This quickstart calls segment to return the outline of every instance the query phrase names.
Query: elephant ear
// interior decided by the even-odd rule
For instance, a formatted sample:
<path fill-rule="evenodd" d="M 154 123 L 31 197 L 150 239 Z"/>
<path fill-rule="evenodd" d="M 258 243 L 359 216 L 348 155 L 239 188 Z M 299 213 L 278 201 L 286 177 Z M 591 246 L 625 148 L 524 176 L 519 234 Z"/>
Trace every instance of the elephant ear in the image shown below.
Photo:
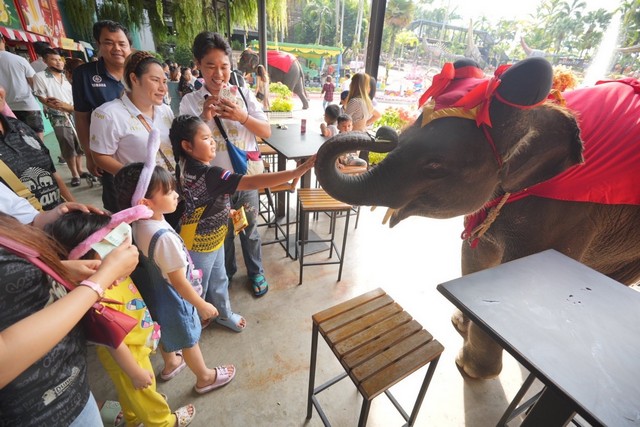
<path fill-rule="evenodd" d="M 517 122 L 525 126 L 524 134 L 510 145 L 510 149 L 505 154 L 503 167 L 500 174 L 502 188 L 508 192 L 516 192 L 549 179 L 575 165 L 583 162 L 582 152 L 583 148 L 579 127 L 575 117 L 565 109 L 554 105 L 545 104 L 529 111 L 522 111 L 522 115 Z M 535 106 L 545 101 L 551 87 L 553 71 L 550 64 L 544 58 L 532 57 L 519 62 L 505 72 L 501 78 L 501 83 L 497 90 L 499 96 L 495 99 L 511 107 L 520 108 L 528 106 Z"/>
<path fill-rule="evenodd" d="M 509 105 L 526 107 L 533 106 L 542 102 L 546 99 L 552 86 L 553 76 L 553 70 L 551 65 L 546 59 L 538 57 L 533 57 L 520 61 L 513 65 L 500 76 L 501 82 L 497 89 L 497 100 L 505 103 Z"/>

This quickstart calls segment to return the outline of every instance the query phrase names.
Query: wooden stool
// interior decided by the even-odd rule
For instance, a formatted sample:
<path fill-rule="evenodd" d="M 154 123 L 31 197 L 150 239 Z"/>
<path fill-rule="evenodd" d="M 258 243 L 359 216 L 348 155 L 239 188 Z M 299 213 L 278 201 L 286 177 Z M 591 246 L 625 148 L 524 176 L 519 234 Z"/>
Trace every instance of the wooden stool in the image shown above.
<path fill-rule="evenodd" d="M 342 270 L 347 238 L 350 213 L 353 206 L 339 201 L 329 196 L 322 188 L 300 188 L 298 191 L 298 207 L 297 212 L 298 218 L 296 232 L 300 249 L 300 253 L 298 254 L 296 245 L 296 253 L 294 259 L 299 257 L 300 270 L 299 285 L 303 283 L 303 268 L 306 266 L 318 265 L 339 264 L 338 282 L 341 278 Z M 308 213 L 327 212 L 331 214 L 330 239 L 309 239 L 309 224 Z M 305 249 L 305 245 L 312 243 L 329 243 L 329 258 L 332 258 L 335 249 L 337 261 L 308 262 L 304 263 Z M 341 252 L 339 251 L 334 241 L 336 214 L 344 211 L 346 220 L 345 219 L 344 233 Z"/>
<path fill-rule="evenodd" d="M 312 417 L 312 405 L 316 408 L 325 426 L 330 425 L 315 395 L 341 380 L 348 375 L 356 386 L 363 399 L 358 426 L 365 427 L 371 403 L 375 397 L 384 392 L 410 426 L 414 425 L 419 410 L 444 347 L 427 331 L 382 290 L 379 288 L 316 314 L 312 315 L 313 326 L 307 412 L 307 420 Z M 343 374 L 314 389 L 317 351 L 318 332 L 321 334 L 345 370 Z M 403 409 L 388 389 L 428 363 L 430 364 L 410 416 Z"/>

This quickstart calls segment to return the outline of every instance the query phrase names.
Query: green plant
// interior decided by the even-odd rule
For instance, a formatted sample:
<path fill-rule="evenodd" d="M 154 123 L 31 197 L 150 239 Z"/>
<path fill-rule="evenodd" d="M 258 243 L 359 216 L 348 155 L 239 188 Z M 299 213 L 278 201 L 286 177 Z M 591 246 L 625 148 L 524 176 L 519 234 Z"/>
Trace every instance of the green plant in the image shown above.
<path fill-rule="evenodd" d="M 290 89 L 285 85 L 284 84 L 279 82 L 277 82 L 269 84 L 269 89 L 270 93 L 277 95 L 278 98 L 282 97 L 283 98 L 290 98 L 292 97 L 292 93 Z"/>
<path fill-rule="evenodd" d="M 280 96 L 271 102 L 270 111 L 275 112 L 291 112 L 293 109 L 293 102 L 289 99 Z"/>
<path fill-rule="evenodd" d="M 416 117 L 403 108 L 398 108 L 388 107 L 378 120 L 373 125 L 374 130 L 376 130 L 382 126 L 388 126 L 394 129 L 399 133 L 409 124 L 415 121 Z M 381 162 L 386 157 L 388 153 L 378 153 L 371 151 L 369 154 L 369 162 L 371 166 Z"/>

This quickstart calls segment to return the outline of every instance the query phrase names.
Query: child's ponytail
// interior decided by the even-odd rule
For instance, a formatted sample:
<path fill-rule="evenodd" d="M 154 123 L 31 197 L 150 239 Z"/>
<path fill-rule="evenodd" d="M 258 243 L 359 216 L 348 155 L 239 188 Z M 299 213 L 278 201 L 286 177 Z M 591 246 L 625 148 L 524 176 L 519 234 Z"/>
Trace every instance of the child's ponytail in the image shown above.
<path fill-rule="evenodd" d="M 191 115 L 180 115 L 174 119 L 169 133 L 169 137 L 176 164 L 176 177 L 178 192 L 182 195 L 182 188 L 181 165 L 188 156 L 182 146 L 182 141 L 185 140 L 192 144 L 196 134 L 200 125 L 204 124 L 204 121 L 199 117 Z"/>

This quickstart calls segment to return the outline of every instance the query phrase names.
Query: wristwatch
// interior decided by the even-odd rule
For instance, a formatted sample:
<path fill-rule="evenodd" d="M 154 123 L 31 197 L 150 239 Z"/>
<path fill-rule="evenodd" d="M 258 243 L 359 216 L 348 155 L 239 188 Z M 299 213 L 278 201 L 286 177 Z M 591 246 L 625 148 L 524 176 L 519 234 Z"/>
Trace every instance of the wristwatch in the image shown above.
<path fill-rule="evenodd" d="M 89 280 L 83 280 L 79 285 L 88 287 L 95 291 L 98 294 L 99 298 L 103 298 L 105 290 L 98 284 Z"/>

